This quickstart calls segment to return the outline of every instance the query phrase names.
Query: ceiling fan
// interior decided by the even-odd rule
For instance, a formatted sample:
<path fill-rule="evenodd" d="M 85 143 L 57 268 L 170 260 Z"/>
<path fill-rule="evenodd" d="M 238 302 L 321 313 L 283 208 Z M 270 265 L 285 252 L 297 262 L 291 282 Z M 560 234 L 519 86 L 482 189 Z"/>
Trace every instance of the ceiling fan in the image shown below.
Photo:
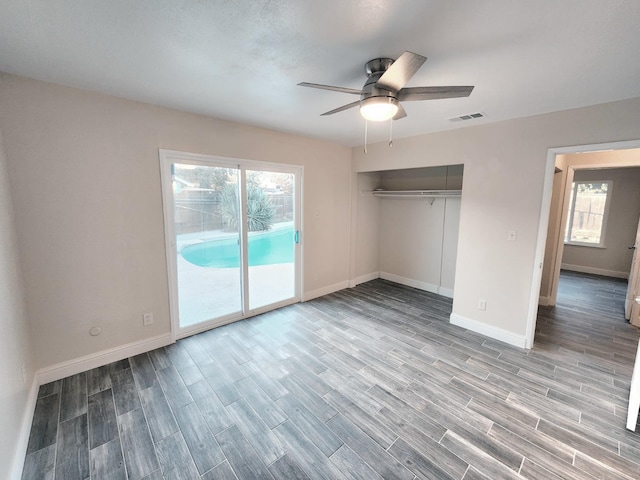
<path fill-rule="evenodd" d="M 399 101 L 412 101 L 466 97 L 470 95 L 474 86 L 444 86 L 404 87 L 426 60 L 426 57 L 406 51 L 396 60 L 385 58 L 376 58 L 366 63 L 365 70 L 368 77 L 362 90 L 304 82 L 297 84 L 301 86 L 360 95 L 359 100 L 326 112 L 322 116 L 334 114 L 354 107 L 359 106 L 361 115 L 367 120 L 380 121 L 391 119 L 396 120 L 403 118 L 407 115 Z"/>

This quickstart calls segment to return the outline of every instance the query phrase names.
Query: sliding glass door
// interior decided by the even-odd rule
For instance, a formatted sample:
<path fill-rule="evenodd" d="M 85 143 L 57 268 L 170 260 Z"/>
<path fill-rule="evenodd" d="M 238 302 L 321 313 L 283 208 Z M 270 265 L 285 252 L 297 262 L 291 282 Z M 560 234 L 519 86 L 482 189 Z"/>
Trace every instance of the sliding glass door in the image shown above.
<path fill-rule="evenodd" d="M 172 326 L 177 338 L 233 321 L 299 300 L 300 259 L 299 204 L 301 169 L 288 166 L 208 157 L 177 152 L 161 151 L 161 164 L 167 252 L 171 301 Z"/>
<path fill-rule="evenodd" d="M 249 309 L 254 310 L 266 305 L 279 303 L 295 297 L 296 277 L 295 279 L 297 229 L 295 225 L 295 174 L 262 170 L 247 170 L 245 183 L 247 195 L 248 253 L 248 289 Z"/>
<path fill-rule="evenodd" d="M 172 166 L 173 220 L 176 250 L 177 284 L 180 327 L 186 327 L 217 318 L 222 318 L 242 312 L 242 290 L 240 232 L 237 227 L 240 223 L 239 194 L 238 181 L 240 174 L 238 169 L 175 162 Z"/>

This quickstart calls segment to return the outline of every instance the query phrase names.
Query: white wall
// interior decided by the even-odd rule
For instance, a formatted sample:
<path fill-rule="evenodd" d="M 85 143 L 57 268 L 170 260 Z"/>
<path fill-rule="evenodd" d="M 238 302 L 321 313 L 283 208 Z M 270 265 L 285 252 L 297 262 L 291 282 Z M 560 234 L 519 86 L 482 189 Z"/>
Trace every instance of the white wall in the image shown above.
<path fill-rule="evenodd" d="M 445 199 L 436 199 L 432 204 L 426 199 L 404 198 L 382 198 L 380 230 L 380 265 L 381 277 L 436 293 L 440 284 L 440 269 L 441 265 L 444 210 Z"/>
<path fill-rule="evenodd" d="M 356 186 L 354 190 L 354 199 L 353 203 L 358 205 L 358 210 L 361 214 L 356 220 L 353 235 L 358 248 L 353 250 L 353 261 L 357 267 L 352 277 L 352 286 L 379 277 L 380 231 L 380 223 L 381 199 L 370 194 L 374 189 L 380 188 L 381 180 L 378 172 L 360 174 L 356 176 Z"/>
<path fill-rule="evenodd" d="M 392 150 L 384 143 L 369 145 L 367 155 L 359 148 L 352 149 L 354 173 L 388 169 L 392 166 L 396 169 L 464 163 L 464 176 L 452 321 L 515 344 L 524 345 L 532 290 L 538 291 L 539 285 L 534 285 L 534 267 L 542 263 L 544 257 L 536 258 L 536 247 L 548 148 L 591 144 L 640 138 L 640 98 L 631 100 L 430 134 L 395 140 Z M 517 231 L 517 241 L 506 241 L 509 229 Z M 487 301 L 486 312 L 477 308 L 479 298 Z M 358 222 L 360 213 L 355 211 L 353 220 Z"/>
<path fill-rule="evenodd" d="M 457 249 L 460 202 L 457 198 L 437 198 L 432 203 L 427 198 L 382 198 L 380 217 L 380 246 L 379 265 L 381 277 L 417 288 L 451 297 L 453 296 Z"/>
<path fill-rule="evenodd" d="M 605 243 L 604 248 L 597 248 L 569 245 L 565 245 L 562 260 L 563 268 L 599 274 L 627 278 L 630 270 L 633 253 L 628 247 L 634 243 L 640 215 L 640 168 L 625 168 L 621 169 L 575 170 L 574 181 L 601 181 L 609 180 L 613 181 L 608 218 L 605 230 Z"/>
<path fill-rule="evenodd" d="M 4 74 L 0 76 L 0 128 L 4 134 L 28 308 L 33 327 L 38 367 L 44 367 L 169 333 L 169 309 L 158 148 L 276 162 L 304 165 L 303 236 L 304 290 L 307 297 L 349 285 L 350 209 L 350 149 L 333 144 L 64 87 Z M 142 312 L 153 311 L 156 323 L 142 327 Z M 100 325 L 104 332 L 96 338 L 88 335 L 92 325 Z"/>
<path fill-rule="evenodd" d="M 444 200 L 445 202 L 445 211 L 444 215 L 445 219 L 443 227 L 443 245 L 441 259 L 442 265 L 439 289 L 439 293 L 452 298 L 454 294 L 455 282 L 455 275 L 457 263 L 460 218 L 461 198 L 448 198 Z"/>
<path fill-rule="evenodd" d="M 24 294 L 19 262 L 18 246 L 14 225 L 14 215 L 6 167 L 6 157 L 0 132 L 0 333 L 0 478 L 13 478 L 10 472 L 20 472 L 23 463 L 29 426 L 34 407 L 29 394 L 33 380 L 35 364 L 30 341 L 29 327 L 24 300 Z M 26 379 L 21 373 L 24 364 Z"/>

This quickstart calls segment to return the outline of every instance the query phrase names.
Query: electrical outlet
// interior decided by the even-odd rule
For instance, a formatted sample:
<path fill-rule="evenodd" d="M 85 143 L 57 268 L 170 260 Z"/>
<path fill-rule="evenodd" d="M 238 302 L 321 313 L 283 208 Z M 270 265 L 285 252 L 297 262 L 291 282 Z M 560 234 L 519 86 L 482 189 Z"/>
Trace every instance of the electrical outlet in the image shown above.
<path fill-rule="evenodd" d="M 477 307 L 479 310 L 486 311 L 487 301 L 482 299 L 478 301 L 478 305 Z"/>
<path fill-rule="evenodd" d="M 146 313 L 144 314 L 143 315 L 143 325 L 146 326 L 150 325 L 154 323 L 153 313 Z"/>

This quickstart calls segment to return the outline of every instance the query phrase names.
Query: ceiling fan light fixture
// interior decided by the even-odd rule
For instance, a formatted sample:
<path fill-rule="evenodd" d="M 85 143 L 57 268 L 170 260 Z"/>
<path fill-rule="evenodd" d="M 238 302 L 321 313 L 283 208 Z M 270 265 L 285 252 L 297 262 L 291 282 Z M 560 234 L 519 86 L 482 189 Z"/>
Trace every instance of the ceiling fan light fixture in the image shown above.
<path fill-rule="evenodd" d="M 360 102 L 360 113 L 366 120 L 373 121 L 383 121 L 388 120 L 394 117 L 398 111 L 398 103 L 396 98 L 390 97 L 384 97 L 378 96 L 376 97 L 371 97 L 364 99 Z"/>

